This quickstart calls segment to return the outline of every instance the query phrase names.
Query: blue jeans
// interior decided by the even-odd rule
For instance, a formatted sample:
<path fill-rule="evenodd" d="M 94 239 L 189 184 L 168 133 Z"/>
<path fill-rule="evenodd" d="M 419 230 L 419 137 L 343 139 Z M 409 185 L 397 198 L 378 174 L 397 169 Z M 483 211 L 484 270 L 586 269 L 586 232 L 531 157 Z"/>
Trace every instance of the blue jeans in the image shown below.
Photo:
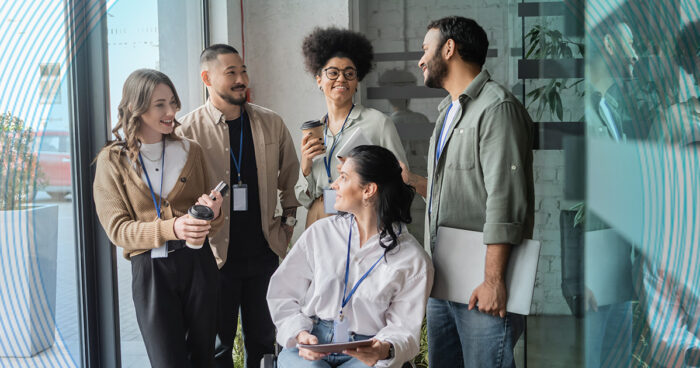
<path fill-rule="evenodd" d="M 524 320 L 522 315 L 508 313 L 505 318 L 496 317 L 480 312 L 476 308 L 470 311 L 467 304 L 456 303 L 433 298 L 429 298 L 427 309 L 427 323 L 429 364 L 431 368 L 454 368 L 477 367 L 481 368 L 500 367 L 515 367 L 513 352 L 514 347 L 523 330 Z"/>
<path fill-rule="evenodd" d="M 295 348 L 284 348 L 278 358 L 278 368 L 334 368 L 338 367 L 345 368 L 367 368 L 368 366 L 356 359 L 345 354 L 335 353 L 326 356 L 319 360 L 311 361 L 305 359 L 299 356 L 299 349 Z M 331 343 L 333 336 L 333 321 L 321 320 L 314 317 L 314 326 L 311 334 L 317 337 L 319 344 Z M 369 339 L 373 337 L 351 333 L 351 341 L 356 341 Z"/>

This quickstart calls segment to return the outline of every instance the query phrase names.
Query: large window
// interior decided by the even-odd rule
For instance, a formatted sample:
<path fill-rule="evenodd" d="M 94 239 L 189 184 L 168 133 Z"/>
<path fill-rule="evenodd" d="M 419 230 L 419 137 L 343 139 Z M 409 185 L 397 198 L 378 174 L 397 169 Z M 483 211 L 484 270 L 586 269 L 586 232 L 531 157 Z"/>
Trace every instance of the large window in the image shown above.
<path fill-rule="evenodd" d="M 0 49 L 2 74 L 0 80 L 0 275 L 0 366 L 15 367 L 73 367 L 82 366 L 81 337 L 80 333 L 76 230 L 77 226 L 71 167 L 74 124 L 69 115 L 70 106 L 66 76 L 68 65 L 66 14 L 63 0 L 48 1 L 22 1 L 3 5 Z"/>

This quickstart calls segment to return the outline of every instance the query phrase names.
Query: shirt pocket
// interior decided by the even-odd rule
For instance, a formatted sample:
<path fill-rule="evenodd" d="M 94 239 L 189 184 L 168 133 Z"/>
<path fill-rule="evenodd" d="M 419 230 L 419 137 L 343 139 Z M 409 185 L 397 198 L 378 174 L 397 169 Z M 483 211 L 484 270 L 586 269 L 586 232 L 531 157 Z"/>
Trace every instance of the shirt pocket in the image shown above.
<path fill-rule="evenodd" d="M 470 127 L 464 128 L 456 127 L 452 133 L 447 149 L 449 150 L 449 154 L 447 157 L 446 168 L 454 170 L 472 170 L 475 166 L 475 161 L 477 145 L 476 142 L 476 131 L 475 127 Z"/>
<path fill-rule="evenodd" d="M 395 287 L 392 282 L 386 282 L 386 280 L 373 280 L 373 282 L 367 282 L 372 275 L 370 275 L 356 291 L 356 295 L 352 298 L 357 298 L 356 303 L 363 305 L 369 310 L 373 310 L 379 312 L 385 312 L 389 307 L 395 293 Z M 385 275 L 380 275 L 384 278 L 388 277 Z M 347 288 L 350 289 L 350 284 Z M 381 277 L 375 277 L 378 279 Z"/>

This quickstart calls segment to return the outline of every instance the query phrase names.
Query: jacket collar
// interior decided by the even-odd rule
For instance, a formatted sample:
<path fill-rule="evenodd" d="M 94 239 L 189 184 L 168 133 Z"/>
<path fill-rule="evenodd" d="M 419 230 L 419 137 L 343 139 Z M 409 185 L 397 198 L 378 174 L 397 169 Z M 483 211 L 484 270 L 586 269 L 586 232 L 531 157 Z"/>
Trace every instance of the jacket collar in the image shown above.
<path fill-rule="evenodd" d="M 482 70 L 465 89 L 460 95 L 459 98 L 460 104 L 464 104 L 467 98 L 474 100 L 478 97 L 484 86 L 491 78 L 490 73 L 486 69 L 482 69 Z M 447 95 L 441 102 L 438 107 L 438 111 L 443 111 L 448 105 L 452 103 L 451 96 Z"/>
<path fill-rule="evenodd" d="M 206 111 L 211 117 L 215 124 L 225 123 L 226 121 L 224 114 L 217 108 L 212 103 L 210 98 L 208 98 L 205 104 Z M 247 102 L 242 105 L 242 107 L 248 116 L 249 120 L 250 120 L 251 113 L 250 108 Z"/>

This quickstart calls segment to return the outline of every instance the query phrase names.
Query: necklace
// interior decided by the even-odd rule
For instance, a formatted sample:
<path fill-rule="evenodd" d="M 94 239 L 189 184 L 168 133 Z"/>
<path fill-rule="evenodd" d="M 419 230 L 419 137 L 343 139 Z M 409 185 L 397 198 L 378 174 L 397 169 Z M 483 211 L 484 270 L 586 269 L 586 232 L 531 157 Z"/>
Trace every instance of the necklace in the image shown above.
<path fill-rule="evenodd" d="M 156 163 L 161 161 L 161 160 L 163 156 L 164 149 L 160 151 L 162 152 L 161 153 L 159 157 L 155 159 L 148 157 L 148 155 L 146 155 L 144 151 L 140 150 L 141 153 L 148 161 Z M 165 140 L 162 141 L 163 146 L 165 146 Z M 157 171 L 158 171 L 157 167 L 156 170 Z"/>

